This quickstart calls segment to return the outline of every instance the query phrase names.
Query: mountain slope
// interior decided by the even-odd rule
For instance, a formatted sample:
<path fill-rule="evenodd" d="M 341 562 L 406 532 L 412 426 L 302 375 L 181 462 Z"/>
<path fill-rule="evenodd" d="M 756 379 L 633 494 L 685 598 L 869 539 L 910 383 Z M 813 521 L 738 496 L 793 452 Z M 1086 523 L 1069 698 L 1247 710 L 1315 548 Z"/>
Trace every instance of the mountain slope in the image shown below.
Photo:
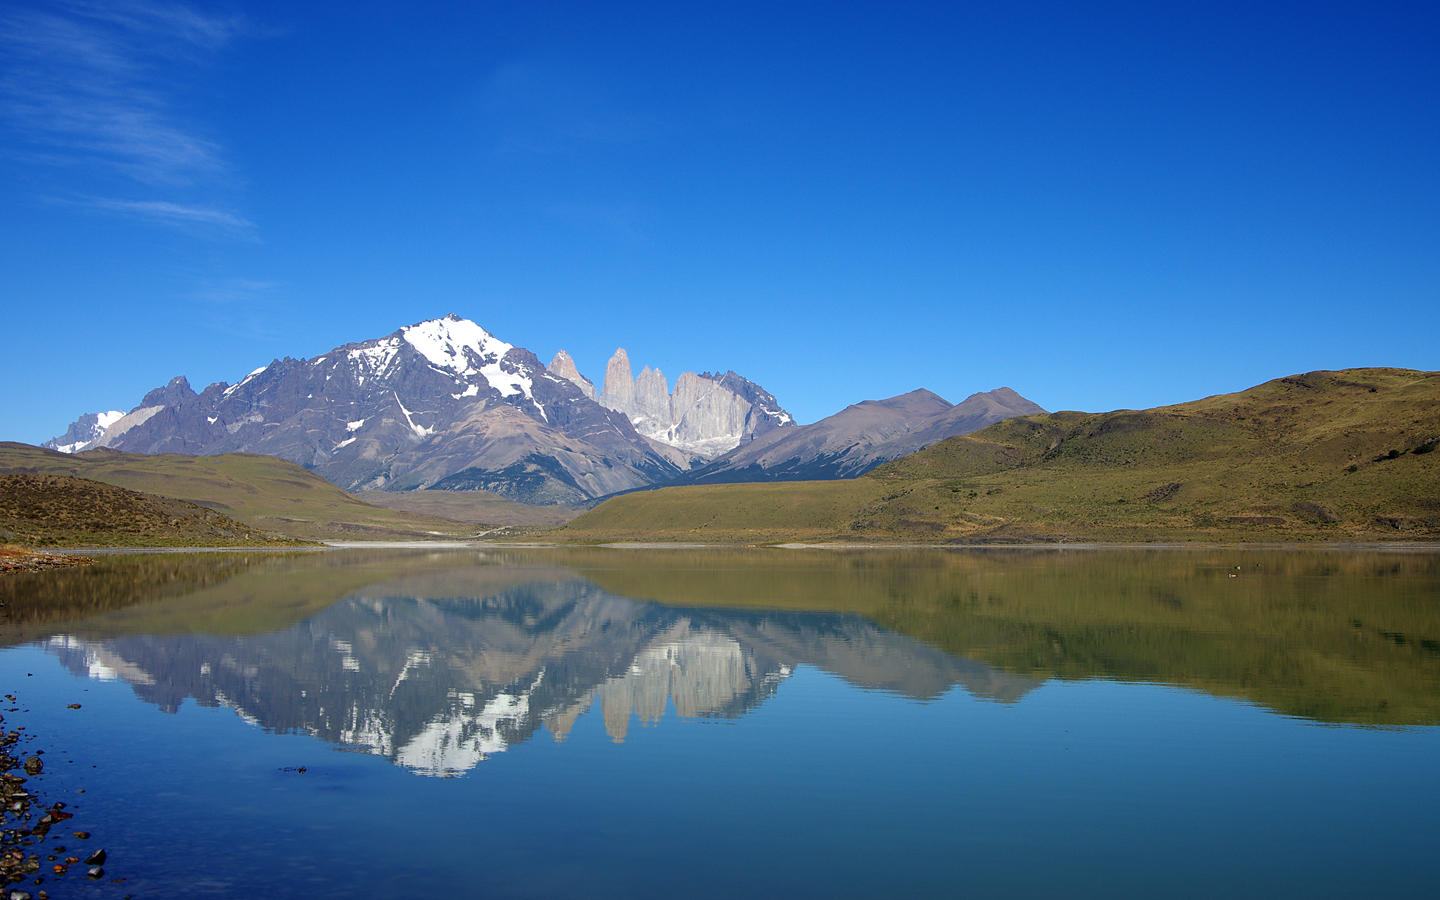
<path fill-rule="evenodd" d="M 883 400 L 860 402 L 812 425 L 772 430 L 709 464 L 678 478 L 674 484 L 692 484 L 835 479 L 856 477 L 888 460 L 898 458 L 944 438 L 973 431 L 1006 418 L 1044 411 L 1009 388 L 974 394 L 955 407 L 930 391 L 923 389 Z"/>
<path fill-rule="evenodd" d="M 953 542 L 1040 541 L 1347 541 L 1434 540 L 1440 537 L 1440 429 L 1440 374 L 1393 369 L 1360 369 L 1280 378 L 1243 392 L 1149 410 L 1094 414 L 1066 412 L 1009 419 L 967 436 L 954 437 L 847 482 L 707 486 L 667 489 L 615 497 L 554 533 L 557 538 L 577 540 L 681 540 L 738 541 L 830 540 Z"/>
<path fill-rule="evenodd" d="M 315 358 L 276 360 L 233 385 L 217 383 L 196 394 L 183 376 L 148 394 L 141 404 L 106 429 L 95 445 L 139 453 L 261 453 L 290 459 L 347 490 L 428 488 L 448 479 L 451 489 L 472 486 L 496 489 L 509 498 L 534 503 L 571 503 L 664 480 L 679 472 L 677 464 L 651 448 L 626 417 L 596 404 L 571 380 L 551 373 L 528 351 L 499 340 L 474 323 L 453 315 L 402 328 L 383 338 L 343 346 Z M 532 477 L 515 480 L 517 467 Z"/>

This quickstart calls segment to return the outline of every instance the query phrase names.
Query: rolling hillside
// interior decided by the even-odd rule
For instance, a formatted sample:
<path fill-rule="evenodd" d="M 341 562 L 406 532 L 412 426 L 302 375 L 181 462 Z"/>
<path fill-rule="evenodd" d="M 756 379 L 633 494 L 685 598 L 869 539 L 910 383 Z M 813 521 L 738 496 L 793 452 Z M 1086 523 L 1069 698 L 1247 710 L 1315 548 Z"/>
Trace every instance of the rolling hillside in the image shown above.
<path fill-rule="evenodd" d="M 614 498 L 551 534 L 560 540 L 749 542 L 820 541 L 959 543 L 1058 541 L 1150 542 L 1433 541 L 1440 537 L 1440 437 L 1440 374 L 1393 369 L 1359 369 L 1279 378 L 1243 392 L 1142 411 L 1123 410 L 1098 414 L 1068 412 L 1012 418 L 967 436 L 951 438 L 852 481 L 707 486 L 667 489 Z"/>
<path fill-rule="evenodd" d="M 295 464 L 274 457 L 252 454 L 231 454 L 203 457 L 176 454 L 147 455 L 100 449 L 71 455 L 14 442 L 0 442 L 0 474 L 26 474 L 79 477 L 142 493 L 181 500 L 212 510 L 264 532 L 276 532 L 306 539 L 376 538 L 393 539 L 473 536 L 475 526 L 436 517 L 376 507 L 358 500 L 329 482 Z"/>
<path fill-rule="evenodd" d="M 138 546 L 161 547 L 291 546 L 302 543 L 273 532 L 262 532 L 205 507 L 172 498 L 132 491 L 91 480 L 62 475 L 0 474 L 0 541 L 31 546 L 106 547 Z"/>

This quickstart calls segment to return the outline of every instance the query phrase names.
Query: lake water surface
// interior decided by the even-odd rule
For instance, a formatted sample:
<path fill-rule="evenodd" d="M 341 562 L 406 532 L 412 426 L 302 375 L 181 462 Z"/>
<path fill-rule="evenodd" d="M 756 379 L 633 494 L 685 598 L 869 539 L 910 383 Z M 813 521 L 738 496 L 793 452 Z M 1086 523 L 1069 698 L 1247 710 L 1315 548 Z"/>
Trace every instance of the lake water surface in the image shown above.
<path fill-rule="evenodd" d="M 1141 897 L 1433 895 L 1440 844 L 1440 555 L 1432 552 L 1052 550 L 894 551 L 489 550 L 107 555 L 88 568 L 0 580 L 0 681 L 5 731 L 21 728 L 20 756 L 43 750 L 44 770 L 26 788 L 75 815 L 25 851 L 60 856 L 105 847 L 105 878 L 91 883 L 83 868 L 14 887 L 58 897 L 874 897 L 878 896 Z"/>

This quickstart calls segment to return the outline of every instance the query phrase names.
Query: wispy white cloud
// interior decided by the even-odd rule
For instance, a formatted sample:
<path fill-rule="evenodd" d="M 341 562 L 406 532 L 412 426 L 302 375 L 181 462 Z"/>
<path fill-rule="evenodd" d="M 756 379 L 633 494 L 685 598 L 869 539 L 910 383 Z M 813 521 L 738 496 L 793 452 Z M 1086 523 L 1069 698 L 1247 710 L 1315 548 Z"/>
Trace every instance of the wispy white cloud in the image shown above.
<path fill-rule="evenodd" d="M 201 206 L 192 206 L 163 201 L 129 201 L 105 198 L 97 198 L 81 203 L 94 208 L 168 223 L 215 226 L 242 231 L 250 229 L 253 223 L 225 211 Z"/>
<path fill-rule="evenodd" d="M 11 137 L 5 151 L 14 159 L 76 169 L 105 169 L 151 191 L 172 194 L 168 200 L 106 201 L 90 204 L 169 223 L 207 223 L 247 229 L 250 224 L 234 214 L 173 201 L 175 193 L 194 187 L 226 187 L 231 177 L 222 146 L 202 125 L 179 114 L 174 99 L 187 75 L 247 30 L 246 22 L 236 17 L 211 16 L 179 3 L 73 0 L 41 5 L 13 5 L 0 12 L 0 114 Z"/>
<path fill-rule="evenodd" d="M 236 37 L 253 31 L 252 27 L 240 16 L 210 16 L 178 3 L 114 2 L 82 2 L 76 0 L 69 5 L 77 13 L 93 20 L 111 23 L 130 33 L 144 35 L 148 39 L 158 39 L 165 43 L 158 50 L 172 52 L 177 48 L 193 47 L 215 51 Z"/>

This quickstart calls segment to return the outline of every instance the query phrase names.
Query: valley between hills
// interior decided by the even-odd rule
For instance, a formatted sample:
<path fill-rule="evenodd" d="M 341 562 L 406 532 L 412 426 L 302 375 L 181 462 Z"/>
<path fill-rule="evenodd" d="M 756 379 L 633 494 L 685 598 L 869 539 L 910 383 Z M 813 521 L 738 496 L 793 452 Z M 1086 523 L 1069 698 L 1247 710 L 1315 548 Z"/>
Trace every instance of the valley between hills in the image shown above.
<path fill-rule="evenodd" d="M 953 436 L 847 479 L 680 485 L 616 495 L 570 520 L 577 510 L 519 504 L 484 491 L 371 491 L 354 495 L 294 463 L 260 454 L 138 454 L 100 448 L 71 455 L 15 443 L 0 444 L 0 474 L 81 479 L 191 504 L 240 524 L 257 544 L 298 540 L 519 540 L 551 543 L 866 544 L 945 545 L 1040 543 L 1432 543 L 1440 536 L 1440 373 L 1375 368 L 1305 374 L 1277 379 L 1242 392 L 1147 410 L 1039 413 L 1009 417 L 969 434 Z M 17 500 L 0 504 L 0 541 L 32 546 L 144 545 L 146 537 L 123 529 L 123 507 L 110 520 L 91 509 L 88 532 L 55 508 L 27 521 Z M 364 502 L 380 496 L 391 509 Z M 186 544 L 183 534 L 164 539 Z"/>

